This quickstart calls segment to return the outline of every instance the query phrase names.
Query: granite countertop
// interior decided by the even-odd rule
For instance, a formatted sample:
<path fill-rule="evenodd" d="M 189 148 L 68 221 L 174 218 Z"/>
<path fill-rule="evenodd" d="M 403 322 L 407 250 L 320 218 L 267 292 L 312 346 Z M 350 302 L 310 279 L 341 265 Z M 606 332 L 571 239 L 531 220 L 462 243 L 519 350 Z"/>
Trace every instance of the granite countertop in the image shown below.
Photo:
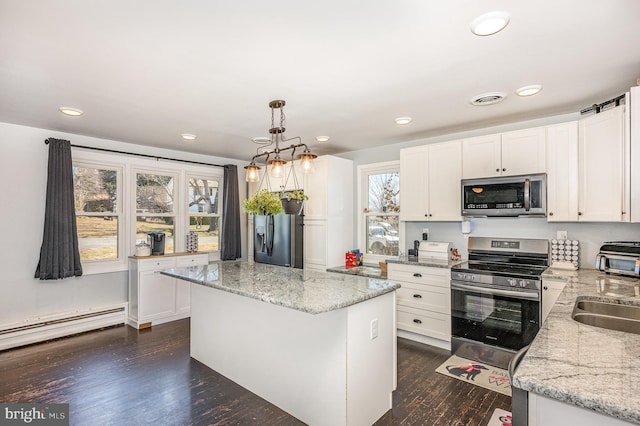
<path fill-rule="evenodd" d="M 162 274 L 221 290 L 312 314 L 317 314 L 347 307 L 401 288 L 399 284 L 380 279 L 328 272 L 321 272 L 249 262 L 229 261 L 221 261 L 202 266 L 196 266 L 163 270 Z"/>
<path fill-rule="evenodd" d="M 386 279 L 387 275 L 386 272 L 383 272 L 380 267 L 376 266 L 360 265 L 362 266 L 339 266 L 327 268 L 327 272 L 335 272 L 345 274 L 361 276 L 365 277 L 382 279 Z"/>
<path fill-rule="evenodd" d="M 583 299 L 610 301 L 614 303 L 640 305 L 640 280 L 631 278 L 607 275 L 599 271 L 593 270 L 563 271 L 548 269 L 543 275 L 543 279 L 560 279 L 568 282 L 513 376 L 513 385 L 533 393 L 588 409 L 633 423 L 640 424 L 640 339 L 640 335 L 585 325 L 573 320 L 571 316 L 576 300 Z"/>
<path fill-rule="evenodd" d="M 452 260 L 423 258 L 419 258 L 415 256 L 404 256 L 400 256 L 400 257 L 396 259 L 387 259 L 387 263 L 395 263 L 413 265 L 432 267 L 450 268 L 464 261 L 463 259 Z"/>

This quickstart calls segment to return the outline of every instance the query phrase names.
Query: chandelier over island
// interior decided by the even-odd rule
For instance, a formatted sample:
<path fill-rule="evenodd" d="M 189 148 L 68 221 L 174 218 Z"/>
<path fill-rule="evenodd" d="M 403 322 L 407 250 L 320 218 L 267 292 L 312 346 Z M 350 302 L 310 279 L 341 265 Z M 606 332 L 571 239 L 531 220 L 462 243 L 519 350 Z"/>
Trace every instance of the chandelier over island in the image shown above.
<path fill-rule="evenodd" d="M 285 117 L 283 109 L 286 103 L 284 100 L 274 100 L 269 103 L 271 111 L 271 127 L 269 131 L 271 138 L 269 145 L 275 145 L 275 148 L 258 154 L 252 157 L 250 164 L 244 167 L 246 170 L 246 182 L 257 182 L 260 168 L 255 161 L 261 157 L 265 157 L 264 162 L 266 167 L 270 168 L 270 173 L 272 177 L 277 178 L 282 177 L 284 173 L 284 165 L 288 162 L 281 157 L 281 153 L 288 150 L 292 150 L 291 157 L 293 161 L 296 149 L 300 148 L 304 148 L 302 153 L 296 157 L 301 160 L 301 167 L 304 173 L 312 171 L 312 162 L 317 156 L 310 151 L 306 144 L 302 143 L 299 136 L 288 138 L 285 137 Z M 298 140 L 298 144 L 292 144 L 284 148 L 280 148 L 280 144 Z M 276 110 L 279 110 L 279 125 L 275 126 L 275 120 Z"/>

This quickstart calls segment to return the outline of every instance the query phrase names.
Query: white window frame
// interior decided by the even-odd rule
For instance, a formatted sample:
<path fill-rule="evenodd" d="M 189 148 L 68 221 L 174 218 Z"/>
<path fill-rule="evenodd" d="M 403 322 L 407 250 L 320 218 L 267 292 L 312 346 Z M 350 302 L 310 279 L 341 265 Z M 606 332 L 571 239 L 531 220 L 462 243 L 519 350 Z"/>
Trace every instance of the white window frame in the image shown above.
<path fill-rule="evenodd" d="M 84 152 L 80 153 L 72 152 L 72 163 L 73 167 L 80 167 L 102 169 L 113 170 L 117 171 L 116 208 L 111 216 L 117 217 L 118 226 L 117 237 L 117 258 L 112 260 L 82 260 L 83 275 L 90 275 L 94 274 L 125 270 L 127 269 L 127 241 L 126 237 L 127 233 L 127 221 L 124 213 L 126 210 L 126 202 L 123 191 L 125 178 L 124 165 L 106 161 L 101 161 L 96 155 L 88 155 Z M 95 214 L 82 212 L 80 216 L 99 216 Z"/>
<path fill-rule="evenodd" d="M 120 169 L 117 192 L 118 200 L 117 208 L 119 216 L 118 239 L 118 260 L 109 261 L 82 261 L 83 275 L 124 271 L 128 270 L 128 256 L 135 255 L 136 235 L 135 211 L 136 181 L 136 173 L 164 174 L 174 176 L 174 228 L 175 232 L 174 241 L 174 252 L 184 252 L 189 219 L 188 208 L 188 183 L 187 176 L 206 178 L 219 181 L 219 195 L 218 212 L 221 222 L 223 209 L 222 195 L 224 183 L 223 179 L 224 173 L 223 169 L 209 166 L 173 161 L 160 161 L 153 159 L 148 159 L 132 155 L 109 153 L 78 148 L 72 148 L 72 166 Z M 219 260 L 219 251 L 210 251 L 209 260 Z"/>
<path fill-rule="evenodd" d="M 357 181 L 357 230 L 358 246 L 364 254 L 364 262 L 368 264 L 376 264 L 387 259 L 394 259 L 399 256 L 368 254 L 366 244 L 367 239 L 366 218 L 368 214 L 364 212 L 365 207 L 368 206 L 368 175 L 373 174 L 395 172 L 399 174 L 401 180 L 400 171 L 400 160 L 375 163 L 358 166 Z M 401 245 L 403 241 L 400 229 L 399 230 L 400 237 L 399 240 L 399 254 L 402 253 Z M 400 194 L 400 205 L 402 205 L 402 194 Z M 390 215 L 399 216 L 399 212 Z M 399 229 L 401 227 L 399 221 Z"/>
<path fill-rule="evenodd" d="M 222 217 L 223 205 L 223 173 L 215 174 L 210 172 L 208 173 L 198 173 L 190 170 L 185 176 L 184 185 L 184 207 L 186 216 L 185 219 L 185 239 L 190 227 L 190 217 L 193 215 L 188 211 L 189 193 L 189 183 L 190 179 L 201 179 L 214 180 L 218 182 L 218 201 L 217 205 L 218 209 L 215 213 L 204 215 L 194 215 L 192 216 L 209 217 L 217 217 L 219 221 L 219 228 L 220 230 L 218 246 L 218 251 L 213 251 L 209 252 L 209 256 L 210 260 L 219 260 L 219 256 L 221 241 L 220 239 L 221 235 Z"/>

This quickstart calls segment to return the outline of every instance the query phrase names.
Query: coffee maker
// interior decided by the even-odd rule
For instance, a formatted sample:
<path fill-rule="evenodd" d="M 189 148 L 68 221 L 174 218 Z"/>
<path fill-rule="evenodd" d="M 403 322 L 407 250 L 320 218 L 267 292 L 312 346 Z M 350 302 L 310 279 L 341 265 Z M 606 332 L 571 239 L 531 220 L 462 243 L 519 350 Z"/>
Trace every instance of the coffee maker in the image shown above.
<path fill-rule="evenodd" d="M 151 255 L 164 255 L 165 245 L 165 233 L 161 232 L 146 232 L 149 237 L 149 244 L 151 247 Z"/>

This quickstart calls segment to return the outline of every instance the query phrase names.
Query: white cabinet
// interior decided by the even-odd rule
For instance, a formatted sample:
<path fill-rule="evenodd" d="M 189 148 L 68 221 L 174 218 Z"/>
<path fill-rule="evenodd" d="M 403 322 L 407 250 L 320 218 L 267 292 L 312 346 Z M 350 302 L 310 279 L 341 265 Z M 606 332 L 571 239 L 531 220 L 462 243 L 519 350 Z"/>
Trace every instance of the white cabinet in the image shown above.
<path fill-rule="evenodd" d="M 190 283 L 160 274 L 159 271 L 170 268 L 206 265 L 209 261 L 207 253 L 193 254 L 178 253 L 174 255 L 139 257 L 129 257 L 129 300 L 128 323 L 135 328 L 145 328 L 149 326 L 188 317 L 190 313 L 191 298 L 190 293 Z"/>
<path fill-rule="evenodd" d="M 586 408 L 553 399 L 530 392 L 528 394 L 528 426 L 565 426 L 569 424 L 584 426 L 628 426 L 633 424 Z"/>
<path fill-rule="evenodd" d="M 578 213 L 579 221 L 604 222 L 610 222 L 629 221 L 629 187 L 627 178 L 629 174 L 628 156 L 629 152 L 625 137 L 625 106 L 623 105 L 580 120 L 579 125 L 579 137 L 578 162 L 579 182 Z"/>
<path fill-rule="evenodd" d="M 304 255 L 303 264 L 305 269 L 318 270 L 323 271 L 327 268 L 344 264 L 344 254 L 349 250 L 354 248 L 353 229 L 354 187 L 353 180 L 354 170 L 352 161 L 347 159 L 333 156 L 321 156 L 313 161 L 314 172 L 305 175 L 304 184 L 304 192 L 310 197 L 305 203 L 304 216 Z"/>
<path fill-rule="evenodd" d="M 543 286 L 542 293 L 542 313 L 541 324 L 544 322 L 553 306 L 557 300 L 566 285 L 566 281 L 562 280 L 550 279 L 543 279 L 542 286 Z"/>
<path fill-rule="evenodd" d="M 547 127 L 547 221 L 554 222 L 578 221 L 578 122 L 574 121 Z"/>
<path fill-rule="evenodd" d="M 388 263 L 388 280 L 400 283 L 402 287 L 397 290 L 397 329 L 402 330 L 448 342 L 451 338 L 451 308 L 450 269 L 415 265 Z"/>
<path fill-rule="evenodd" d="M 400 150 L 400 187 L 401 194 L 411 194 L 402 198 L 402 208 L 400 212 L 400 221 L 458 221 L 462 220 L 460 213 L 461 191 L 460 181 L 462 174 L 462 141 L 457 141 L 446 142 L 404 149 Z"/>
<path fill-rule="evenodd" d="M 506 176 L 540 173 L 546 172 L 546 158 L 545 154 L 546 136 L 544 127 L 540 127 L 465 139 L 464 138 L 462 148 L 463 164 L 462 175 L 464 179 L 485 177 Z"/>

